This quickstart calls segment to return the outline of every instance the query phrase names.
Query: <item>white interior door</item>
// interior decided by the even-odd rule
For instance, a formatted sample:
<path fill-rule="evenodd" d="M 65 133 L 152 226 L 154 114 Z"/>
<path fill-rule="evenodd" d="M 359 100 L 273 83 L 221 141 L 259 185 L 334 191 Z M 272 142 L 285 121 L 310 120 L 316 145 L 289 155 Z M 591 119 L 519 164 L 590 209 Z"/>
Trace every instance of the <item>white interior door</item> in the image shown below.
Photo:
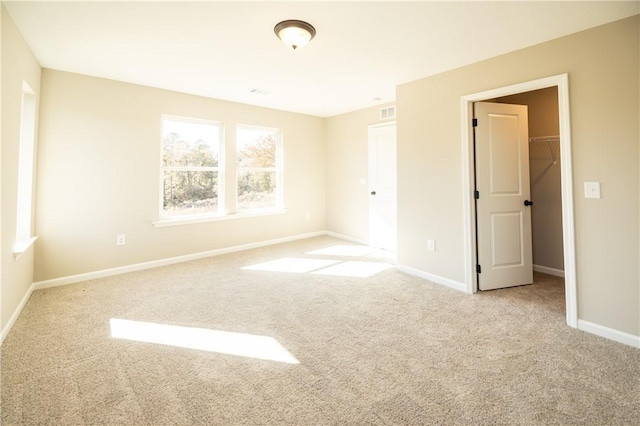
<path fill-rule="evenodd" d="M 477 248 L 479 270 L 478 277 L 479 290 L 489 290 L 533 283 L 531 224 L 529 165 L 527 106 L 479 102 L 474 104 L 474 116 L 478 120 L 475 128 L 476 182 Z"/>
<path fill-rule="evenodd" d="M 369 126 L 368 139 L 369 194 L 369 242 L 371 246 L 393 251 L 397 250 L 397 192 L 396 188 L 397 182 L 396 151 L 396 124 L 387 124 L 385 125 Z"/>

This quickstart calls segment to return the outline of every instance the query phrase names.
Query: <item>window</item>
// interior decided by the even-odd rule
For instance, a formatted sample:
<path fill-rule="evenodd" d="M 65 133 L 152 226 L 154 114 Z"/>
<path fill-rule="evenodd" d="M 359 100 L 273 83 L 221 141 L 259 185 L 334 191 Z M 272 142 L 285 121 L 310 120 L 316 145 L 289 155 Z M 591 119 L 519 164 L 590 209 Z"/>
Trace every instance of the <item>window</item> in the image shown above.
<path fill-rule="evenodd" d="M 236 207 L 238 212 L 252 210 L 282 208 L 282 164 L 281 133 L 279 129 L 264 128 L 249 126 L 238 126 L 236 137 L 236 157 L 237 191 Z"/>
<path fill-rule="evenodd" d="M 236 126 L 236 138 L 225 142 L 223 124 L 219 122 L 162 115 L 162 152 L 160 184 L 160 220 L 153 223 L 157 227 L 230 219 L 256 215 L 277 214 L 283 211 L 282 135 L 280 129 L 243 125 Z M 225 156 L 230 163 L 225 166 Z"/>
<path fill-rule="evenodd" d="M 223 201 L 222 192 L 224 187 L 223 164 L 222 124 L 201 120 L 167 117 L 162 118 L 162 196 L 161 217 L 170 218 L 185 216 L 216 214 L 223 211 Z"/>
<path fill-rule="evenodd" d="M 32 232 L 33 190 L 34 168 L 35 135 L 36 117 L 36 96 L 32 89 L 24 82 L 23 87 L 21 114 L 18 169 L 16 236 L 16 242 L 14 248 L 14 253 L 18 254 L 23 252 L 33 243 Z"/>

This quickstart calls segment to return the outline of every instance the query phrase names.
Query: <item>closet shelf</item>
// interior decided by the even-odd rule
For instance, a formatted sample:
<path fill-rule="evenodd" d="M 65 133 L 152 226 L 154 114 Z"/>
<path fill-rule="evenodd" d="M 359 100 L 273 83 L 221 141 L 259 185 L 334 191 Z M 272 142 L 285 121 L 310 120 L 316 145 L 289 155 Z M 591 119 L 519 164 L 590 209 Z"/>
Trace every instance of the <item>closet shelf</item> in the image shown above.
<path fill-rule="evenodd" d="M 560 137 L 558 136 L 540 136 L 538 137 L 530 137 L 529 139 L 529 143 L 546 143 L 548 147 L 553 163 L 553 164 L 557 164 L 557 161 L 555 157 L 553 148 L 550 143 L 555 143 L 560 141 Z"/>

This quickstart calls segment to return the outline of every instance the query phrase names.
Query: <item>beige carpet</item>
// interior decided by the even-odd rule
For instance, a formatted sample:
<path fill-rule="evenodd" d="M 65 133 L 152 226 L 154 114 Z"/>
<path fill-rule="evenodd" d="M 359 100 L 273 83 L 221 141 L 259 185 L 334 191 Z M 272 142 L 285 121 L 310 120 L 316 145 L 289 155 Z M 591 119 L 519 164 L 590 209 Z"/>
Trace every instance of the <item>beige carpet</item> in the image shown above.
<path fill-rule="evenodd" d="M 640 351 L 565 326 L 562 280 L 537 273 L 535 285 L 472 295 L 463 294 L 387 268 L 368 278 L 352 276 L 383 269 L 385 258 L 371 257 L 357 246 L 327 237 L 322 237 L 34 292 L 2 347 L 2 424 L 111 425 L 224 425 L 437 424 L 578 424 L 601 425 L 638 424 L 640 417 Z M 184 327 L 178 338 L 196 330 L 197 349 L 114 338 L 109 324 L 111 319 Z M 219 332 L 219 336 L 259 337 L 259 346 L 277 342 L 298 364 L 202 350 Z M 299 272 L 277 272 L 283 268 Z M 159 337 L 169 339 L 169 331 Z"/>

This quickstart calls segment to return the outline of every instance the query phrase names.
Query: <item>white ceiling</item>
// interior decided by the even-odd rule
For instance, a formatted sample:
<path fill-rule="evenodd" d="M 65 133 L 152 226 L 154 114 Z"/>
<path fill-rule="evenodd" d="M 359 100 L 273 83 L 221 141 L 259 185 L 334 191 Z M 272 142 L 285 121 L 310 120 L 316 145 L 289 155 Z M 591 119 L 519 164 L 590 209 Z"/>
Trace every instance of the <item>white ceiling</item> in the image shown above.
<path fill-rule="evenodd" d="M 120 1 L 102 2 L 28 2 L 3 2 L 41 65 L 45 67 L 244 103 L 326 117 L 375 105 L 374 97 L 393 102 L 397 85 L 640 13 L 640 1 L 564 2 L 550 1 L 396 2 L 392 1 L 312 2 L 244 2 L 190 1 L 168 2 L 145 1 L 133 3 Z M 274 25 L 285 18 L 309 21 L 317 30 L 317 36 L 307 47 L 296 51 L 288 50 L 273 34 Z M 255 89 L 265 93 L 250 93 Z"/>

